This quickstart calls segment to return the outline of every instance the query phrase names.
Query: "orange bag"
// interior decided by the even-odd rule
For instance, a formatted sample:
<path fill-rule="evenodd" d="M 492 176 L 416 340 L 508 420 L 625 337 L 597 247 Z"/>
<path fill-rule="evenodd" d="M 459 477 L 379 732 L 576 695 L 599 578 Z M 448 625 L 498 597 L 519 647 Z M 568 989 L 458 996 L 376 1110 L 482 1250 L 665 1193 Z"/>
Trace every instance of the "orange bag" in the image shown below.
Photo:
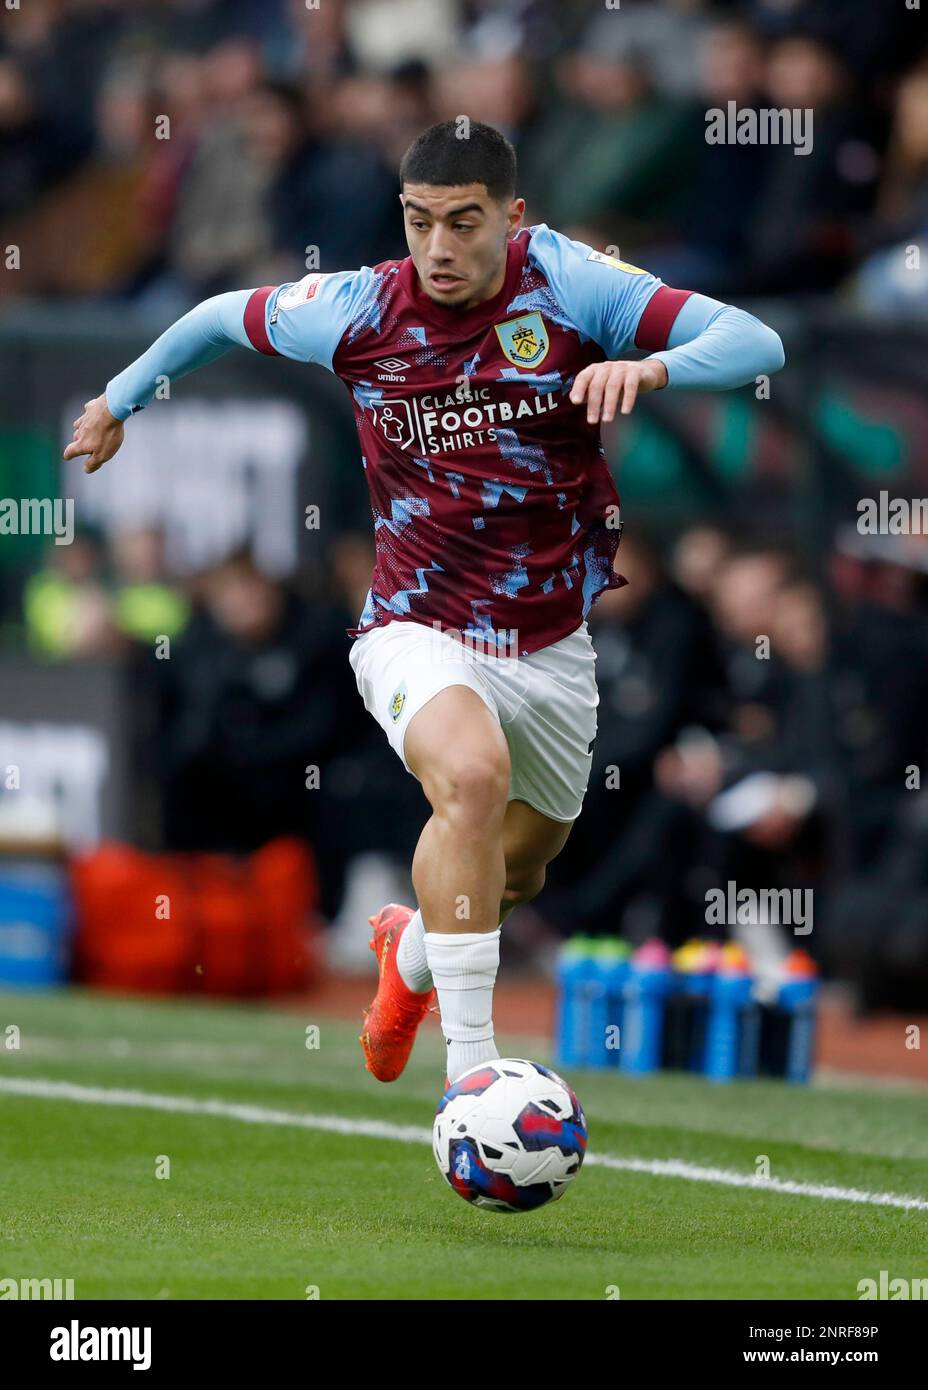
<path fill-rule="evenodd" d="M 202 853 L 149 854 L 110 842 L 71 864 L 76 916 L 74 975 L 81 982 L 104 988 L 165 994 L 188 993 L 242 997 L 262 997 L 300 991 L 321 975 L 323 925 L 317 913 L 318 883 L 312 851 L 300 840 L 279 838 L 244 858 Z"/>

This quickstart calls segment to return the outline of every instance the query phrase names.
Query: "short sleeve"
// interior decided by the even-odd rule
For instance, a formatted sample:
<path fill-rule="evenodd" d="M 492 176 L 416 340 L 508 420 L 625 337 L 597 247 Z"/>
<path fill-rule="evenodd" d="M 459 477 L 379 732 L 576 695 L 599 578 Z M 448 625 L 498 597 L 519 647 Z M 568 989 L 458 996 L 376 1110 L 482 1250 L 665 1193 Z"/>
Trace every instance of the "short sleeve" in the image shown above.
<path fill-rule="evenodd" d="M 690 292 L 670 288 L 649 272 L 554 231 L 542 223 L 533 228 L 528 258 L 544 273 L 561 308 L 584 336 L 598 343 L 611 360 L 634 347 L 653 352 L 666 347 L 671 327 Z"/>
<path fill-rule="evenodd" d="M 343 336 L 350 326 L 370 284 L 373 273 L 368 266 L 357 270 L 330 273 L 312 272 L 298 281 L 276 286 L 266 286 L 253 291 L 245 307 L 244 328 L 251 346 L 267 355 L 282 355 L 297 361 L 318 363 L 331 370 L 335 352 Z"/>

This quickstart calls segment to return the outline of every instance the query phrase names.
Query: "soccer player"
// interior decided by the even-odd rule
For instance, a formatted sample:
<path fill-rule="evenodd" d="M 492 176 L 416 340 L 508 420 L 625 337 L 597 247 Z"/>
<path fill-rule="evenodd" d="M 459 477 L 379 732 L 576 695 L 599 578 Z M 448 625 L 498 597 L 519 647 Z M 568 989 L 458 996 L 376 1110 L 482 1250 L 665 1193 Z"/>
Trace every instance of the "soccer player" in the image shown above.
<path fill-rule="evenodd" d="M 514 906 L 537 895 L 582 806 L 597 723 L 595 656 L 585 619 L 599 592 L 626 583 L 612 568 L 621 530 L 619 500 L 600 441 L 600 424 L 632 411 L 638 394 L 664 389 L 728 390 L 779 370 L 785 360 L 779 336 L 752 315 L 699 294 L 668 287 L 652 275 L 539 224 L 523 228 L 514 149 L 494 128 L 472 121 L 465 139 L 450 120 L 428 128 L 407 150 L 398 172 L 409 257 L 334 273 L 310 273 L 296 283 L 219 294 L 188 312 L 86 406 L 63 457 L 87 456 L 84 470 L 92 473 L 118 451 L 125 419 L 151 402 L 159 379 L 176 379 L 236 346 L 325 366 L 344 382 L 352 398 L 374 520 L 376 559 L 368 599 L 354 629 L 350 660 L 362 698 L 405 766 L 421 783 L 432 811 L 415 851 L 412 873 L 419 909 L 390 904 L 371 920 L 380 979 L 361 1037 L 367 1068 L 385 1082 L 403 1072 L 419 1024 L 437 995 L 451 1081 L 471 1066 L 498 1056 L 491 1017 L 501 923 Z M 639 360 L 621 360 L 634 347 L 650 354 Z"/>

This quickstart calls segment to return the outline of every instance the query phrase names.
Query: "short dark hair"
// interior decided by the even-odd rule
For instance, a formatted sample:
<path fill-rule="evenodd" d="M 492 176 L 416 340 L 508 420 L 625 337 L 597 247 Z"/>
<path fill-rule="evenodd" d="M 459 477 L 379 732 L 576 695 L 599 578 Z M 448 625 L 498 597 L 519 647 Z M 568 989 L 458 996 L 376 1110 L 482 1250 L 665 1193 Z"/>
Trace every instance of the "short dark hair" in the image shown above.
<path fill-rule="evenodd" d="M 470 121 L 463 127 L 461 117 L 432 125 L 416 138 L 406 151 L 400 163 L 399 174 L 401 189 L 405 183 L 418 183 L 440 186 L 461 186 L 479 182 L 486 186 L 489 197 L 498 202 L 514 198 L 516 185 L 516 156 L 514 148 L 500 131 L 479 121 Z"/>

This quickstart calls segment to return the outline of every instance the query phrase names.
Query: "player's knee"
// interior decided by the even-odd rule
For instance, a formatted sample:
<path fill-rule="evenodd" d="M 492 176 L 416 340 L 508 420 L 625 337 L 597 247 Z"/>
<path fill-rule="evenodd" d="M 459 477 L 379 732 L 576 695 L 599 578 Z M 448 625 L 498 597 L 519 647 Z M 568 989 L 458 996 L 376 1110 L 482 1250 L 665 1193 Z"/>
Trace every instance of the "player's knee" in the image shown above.
<path fill-rule="evenodd" d="M 510 777 L 508 751 L 504 745 L 501 749 L 491 748 L 449 750 L 441 760 L 426 789 L 435 812 L 457 822 L 479 826 L 504 814 L 507 802 Z"/>
<path fill-rule="evenodd" d="M 530 901 L 540 893 L 545 884 L 546 874 L 545 867 L 524 871 L 507 872 L 507 879 L 501 902 L 502 909 L 507 909 Z"/>

